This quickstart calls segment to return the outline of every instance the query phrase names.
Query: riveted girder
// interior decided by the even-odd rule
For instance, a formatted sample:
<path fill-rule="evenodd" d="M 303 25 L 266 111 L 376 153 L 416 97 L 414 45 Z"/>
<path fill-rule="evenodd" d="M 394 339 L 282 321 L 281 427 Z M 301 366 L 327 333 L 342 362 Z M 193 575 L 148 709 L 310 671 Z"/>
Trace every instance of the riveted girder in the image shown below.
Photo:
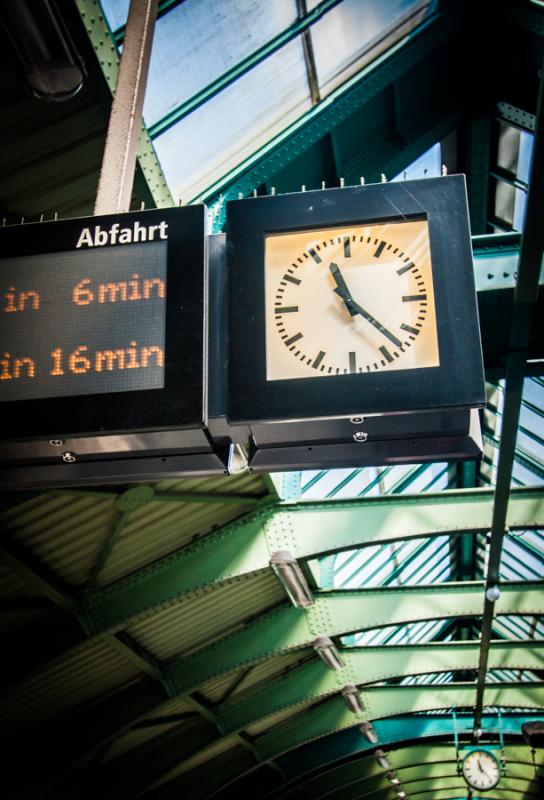
<path fill-rule="evenodd" d="M 375 722 L 374 726 L 379 736 L 380 746 L 386 748 L 396 770 L 419 763 L 430 763 L 454 756 L 447 754 L 454 750 L 454 729 L 466 735 L 473 730 L 473 714 L 457 714 L 455 725 L 452 715 L 420 714 L 388 717 Z M 376 749 L 360 733 L 357 727 L 352 727 L 317 740 L 278 759 L 288 781 L 295 785 L 303 783 L 312 797 L 311 787 L 314 780 L 319 781 L 319 789 L 325 792 L 339 783 L 340 778 L 338 773 L 349 772 L 350 765 L 356 768 L 355 777 L 364 773 L 373 760 L 364 757 Z M 484 714 L 482 718 L 482 729 L 486 737 L 490 731 L 496 736 L 500 727 L 506 736 L 521 736 L 521 725 L 539 718 L 539 713 L 523 714 L 507 711 L 500 716 L 496 714 Z M 525 745 L 511 746 L 513 760 L 527 765 L 532 762 L 531 753 Z M 428 745 L 426 740 L 444 736 L 447 743 Z M 350 758 L 349 763 L 338 766 L 339 759 L 361 755 L 356 759 Z M 536 762 L 542 764 L 544 753 Z M 312 778 L 319 769 L 319 777 Z"/>
<path fill-rule="evenodd" d="M 376 682 L 391 678 L 419 674 L 461 670 L 476 670 L 478 663 L 479 647 L 477 643 L 433 643 L 423 645 L 370 647 L 341 652 L 345 667 L 338 671 L 331 671 L 319 660 L 310 661 L 291 671 L 283 677 L 268 683 L 242 700 L 229 702 L 217 709 L 219 722 L 224 733 L 240 729 L 260 719 L 290 706 L 317 700 L 340 690 L 342 686 L 351 683 L 358 685 Z M 490 652 L 490 669 L 520 669 L 539 670 L 544 668 L 544 643 L 524 642 L 493 642 Z"/>
<path fill-rule="evenodd" d="M 418 673 L 455 669 L 476 669 L 478 658 L 478 645 L 465 643 L 437 643 L 414 646 L 371 647 L 342 653 L 346 667 L 338 672 L 331 672 L 319 658 L 291 671 L 284 677 L 268 683 L 262 688 L 248 694 L 241 701 L 226 703 L 215 708 L 217 724 L 226 737 L 265 717 L 297 704 L 314 702 L 330 694 L 339 692 L 342 686 L 348 683 L 360 684 Z M 159 748 L 154 741 L 138 750 L 138 768 L 130 782 L 142 788 L 157 774 L 157 759 L 160 759 L 162 776 L 172 769 L 178 770 L 183 762 L 201 761 L 206 751 L 212 755 L 217 746 L 218 737 L 210 736 L 203 742 L 187 742 L 186 732 L 182 726 L 177 734 L 169 735 Z M 531 649 L 535 642 L 525 643 L 496 642 L 492 652 L 496 668 L 540 669 L 544 663 L 544 645 Z M 111 764 L 106 772 L 107 783 L 120 781 L 126 766 L 122 758 L 118 765 Z"/>
<path fill-rule="evenodd" d="M 268 568 L 271 553 L 281 549 L 289 549 L 295 558 L 308 558 L 351 548 L 448 533 L 471 533 L 490 530 L 493 498 L 492 490 L 480 489 L 437 494 L 392 496 L 343 502 L 335 501 L 275 505 L 226 526 L 222 530 L 111 585 L 87 594 L 84 603 L 86 625 L 91 633 L 98 633 L 120 625 L 126 620 L 149 609 L 229 579 Z M 512 529 L 544 527 L 544 494 L 541 489 L 520 489 L 513 492 L 509 506 L 507 524 Z"/>
<path fill-rule="evenodd" d="M 341 791 L 342 800 L 349 800 L 367 792 L 371 797 L 377 789 L 389 789 L 391 785 L 384 772 L 372 757 L 366 757 L 321 770 L 317 775 L 310 773 L 305 781 L 296 782 L 296 786 L 303 785 L 305 795 L 313 800 L 330 794 L 335 790 Z M 432 746 L 407 746 L 390 751 L 388 755 L 392 768 L 403 785 L 418 780 L 428 779 L 432 780 L 447 775 L 457 775 L 457 755 L 453 741 Z M 506 745 L 504 753 L 508 766 L 508 775 L 512 778 L 524 778 L 529 783 L 534 776 L 535 771 L 530 750 L 527 746 L 512 746 Z M 542 755 L 535 760 L 537 770 L 542 763 Z M 289 789 L 281 797 L 292 797 Z"/>
<path fill-rule="evenodd" d="M 456 683 L 447 685 L 415 686 L 373 687 L 361 692 L 361 699 L 371 719 L 443 708 L 469 707 L 474 705 L 477 685 Z M 263 760 L 274 758 L 313 739 L 353 725 L 356 718 L 347 708 L 342 697 L 334 697 L 290 722 L 262 736 L 258 741 L 258 749 Z M 517 684 L 491 684 L 486 687 L 486 701 L 491 706 L 522 708 L 541 708 L 544 704 L 544 684 L 521 683 Z"/>
<path fill-rule="evenodd" d="M 306 612 L 291 606 L 285 605 L 261 617 L 241 630 L 186 659 L 170 664 L 164 672 L 172 693 L 186 692 L 212 678 L 235 669 L 293 649 L 308 646 L 319 635 L 338 636 L 369 628 L 433 619 L 481 615 L 483 606 L 483 586 L 479 583 L 446 584 L 429 587 L 408 587 L 322 593 Z M 518 614 L 539 615 L 544 613 L 544 595 L 539 584 L 506 584 L 496 605 L 496 614 Z"/>

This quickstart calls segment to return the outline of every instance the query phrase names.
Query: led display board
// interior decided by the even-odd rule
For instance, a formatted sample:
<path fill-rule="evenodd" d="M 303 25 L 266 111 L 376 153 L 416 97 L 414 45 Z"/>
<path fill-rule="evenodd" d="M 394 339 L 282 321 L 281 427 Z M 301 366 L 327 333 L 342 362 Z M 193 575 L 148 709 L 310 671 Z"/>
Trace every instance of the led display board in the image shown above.
<path fill-rule="evenodd" d="M 164 380 L 167 241 L 152 242 L 134 246 L 81 251 L 75 259 L 73 252 L 57 252 L 4 259 L 1 272 L 2 287 L 2 312 L 0 316 L 0 402 L 164 388 Z"/>
<path fill-rule="evenodd" d="M 0 430 L 3 441 L 201 428 L 206 421 L 205 363 L 206 339 L 206 245 L 204 205 L 7 227 L 0 229 Z"/>

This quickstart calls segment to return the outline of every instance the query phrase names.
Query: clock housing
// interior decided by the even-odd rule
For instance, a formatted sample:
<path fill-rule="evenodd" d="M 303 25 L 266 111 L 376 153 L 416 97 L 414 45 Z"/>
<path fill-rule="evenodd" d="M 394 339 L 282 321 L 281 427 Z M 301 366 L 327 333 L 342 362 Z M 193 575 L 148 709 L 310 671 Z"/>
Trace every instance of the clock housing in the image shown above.
<path fill-rule="evenodd" d="M 500 763 L 493 753 L 484 749 L 474 749 L 467 754 L 463 760 L 461 767 L 462 774 L 469 787 L 478 791 L 488 791 L 494 788 L 499 784 L 501 776 L 501 767 Z"/>
<path fill-rule="evenodd" d="M 462 175 L 417 181 L 381 184 L 254 198 L 227 203 L 229 327 L 228 419 L 232 424 L 275 422 L 483 407 L 485 400 L 483 368 L 464 179 Z M 424 307 L 425 315 L 412 313 Z"/>

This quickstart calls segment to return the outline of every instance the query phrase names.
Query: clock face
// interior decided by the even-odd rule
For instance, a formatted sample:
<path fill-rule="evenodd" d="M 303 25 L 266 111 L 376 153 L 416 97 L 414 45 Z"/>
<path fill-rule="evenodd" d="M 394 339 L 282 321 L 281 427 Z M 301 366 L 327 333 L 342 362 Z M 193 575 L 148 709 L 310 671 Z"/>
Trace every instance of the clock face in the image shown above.
<path fill-rule="evenodd" d="M 463 775 L 469 786 L 475 789 L 483 791 L 489 790 L 497 786 L 501 777 L 500 766 L 496 758 L 490 753 L 484 750 L 474 750 L 467 755 L 463 762 L 462 769 Z"/>
<path fill-rule="evenodd" d="M 435 367 L 440 365 L 428 224 L 425 219 L 327 228 L 269 235 L 265 237 L 266 375 L 268 381 Z"/>

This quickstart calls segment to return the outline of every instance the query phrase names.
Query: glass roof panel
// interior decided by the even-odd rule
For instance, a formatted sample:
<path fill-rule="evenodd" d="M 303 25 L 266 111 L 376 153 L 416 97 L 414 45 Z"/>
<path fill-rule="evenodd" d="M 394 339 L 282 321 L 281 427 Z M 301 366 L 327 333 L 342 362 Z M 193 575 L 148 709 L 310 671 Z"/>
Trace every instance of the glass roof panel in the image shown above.
<path fill-rule="evenodd" d="M 428 0 L 345 0 L 325 15 L 310 28 L 319 87 L 322 95 L 325 96 L 390 46 L 421 21 L 422 17 L 431 4 Z M 319 4 L 318 0 L 309 0 L 307 6 L 309 11 Z"/>
<path fill-rule="evenodd" d="M 212 0 L 183 0 L 185 1 L 157 20 L 144 109 L 144 118 L 148 126 L 156 122 L 177 106 L 190 98 L 289 26 L 296 18 L 296 0 L 276 0 L 272 3 L 263 3 L 258 0 L 221 0 L 220 4 Z"/>
<path fill-rule="evenodd" d="M 543 484 L 544 479 L 544 413 L 544 381 L 540 378 L 527 378 L 524 382 L 512 481 L 513 486 L 531 486 Z M 504 401 L 504 380 L 494 384 L 488 384 L 488 404 L 484 414 L 483 436 L 484 440 L 484 458 L 481 466 L 480 475 L 484 485 L 495 485 L 498 459 L 500 435 Z"/>
<path fill-rule="evenodd" d="M 519 616 L 499 615 L 494 618 L 493 623 L 493 633 L 501 638 L 516 640 L 523 639 L 535 639 L 542 640 L 544 637 L 544 621 L 541 617 L 517 615 Z"/>
<path fill-rule="evenodd" d="M 388 645 L 425 643 L 441 639 L 443 638 L 439 635 L 449 627 L 451 621 L 441 619 L 407 624 L 403 626 L 388 626 L 366 630 L 347 637 L 343 637 L 341 641 L 346 646 L 363 647 L 373 645 Z"/>
<path fill-rule="evenodd" d="M 400 172 L 390 180 L 392 181 L 411 180 L 415 180 L 434 177 L 440 177 L 441 173 L 442 160 L 441 143 L 436 143 L 405 169 Z"/>
<path fill-rule="evenodd" d="M 100 0 L 100 2 L 110 26 L 113 31 L 125 24 L 128 15 L 128 11 L 130 4 L 130 0 Z"/>
<path fill-rule="evenodd" d="M 304 57 L 300 39 L 295 39 L 265 60 L 156 139 L 154 144 L 174 197 L 189 201 L 201 194 L 220 176 L 238 164 L 311 107 Z"/>

